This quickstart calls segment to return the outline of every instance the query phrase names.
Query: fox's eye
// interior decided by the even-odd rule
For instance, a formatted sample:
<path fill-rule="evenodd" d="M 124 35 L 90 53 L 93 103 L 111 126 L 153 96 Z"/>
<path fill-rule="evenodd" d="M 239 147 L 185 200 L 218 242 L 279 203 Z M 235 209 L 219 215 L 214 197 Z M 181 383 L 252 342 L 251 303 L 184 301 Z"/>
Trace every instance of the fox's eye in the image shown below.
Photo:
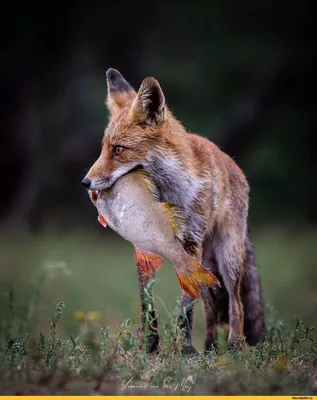
<path fill-rule="evenodd" d="M 114 146 L 113 149 L 112 153 L 114 157 L 115 156 L 119 155 L 124 151 L 124 147 L 120 146 Z"/>

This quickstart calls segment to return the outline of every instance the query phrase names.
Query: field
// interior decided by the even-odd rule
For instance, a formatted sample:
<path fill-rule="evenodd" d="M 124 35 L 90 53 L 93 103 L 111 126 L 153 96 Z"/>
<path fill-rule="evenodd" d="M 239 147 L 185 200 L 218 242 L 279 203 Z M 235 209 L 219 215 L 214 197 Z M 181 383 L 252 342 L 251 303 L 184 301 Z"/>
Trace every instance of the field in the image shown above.
<path fill-rule="evenodd" d="M 159 355 L 147 355 L 140 330 L 138 289 L 132 246 L 98 227 L 94 233 L 45 231 L 38 235 L 2 235 L 1 248 L 1 307 L 0 382 L 1 394 L 274 394 L 317 394 L 317 345 L 315 332 L 311 326 L 317 325 L 316 306 L 317 300 L 315 284 L 317 276 L 315 261 L 317 253 L 315 230 L 306 227 L 301 230 L 270 228 L 252 233 L 263 286 L 267 315 L 268 340 L 262 345 L 239 352 L 227 352 L 224 331 L 219 330 L 220 351 L 203 354 L 204 321 L 200 305 L 196 305 L 195 325 L 193 343 L 200 353 L 193 357 L 181 355 L 180 334 L 177 327 L 179 286 L 173 270 L 168 263 L 158 272 L 154 297 L 159 314 L 160 350 Z"/>

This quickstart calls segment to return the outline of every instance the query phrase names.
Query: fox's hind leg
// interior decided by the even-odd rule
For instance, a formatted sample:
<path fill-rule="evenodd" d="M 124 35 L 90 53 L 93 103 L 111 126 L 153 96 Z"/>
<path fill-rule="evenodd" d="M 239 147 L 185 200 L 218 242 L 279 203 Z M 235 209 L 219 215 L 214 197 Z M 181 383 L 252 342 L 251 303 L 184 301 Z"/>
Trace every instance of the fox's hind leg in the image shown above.
<path fill-rule="evenodd" d="M 220 276 L 219 277 L 222 287 L 215 290 L 211 288 L 202 288 L 201 292 L 201 296 L 203 301 L 203 306 L 205 318 L 206 329 L 204 350 L 207 352 L 218 348 L 217 336 L 218 332 L 218 327 L 229 331 L 228 299 L 228 294 L 226 289 Z"/>
<path fill-rule="evenodd" d="M 139 288 L 141 301 L 141 319 L 144 333 L 148 333 L 147 338 L 147 348 L 149 353 L 157 352 L 159 343 L 158 326 L 157 320 L 152 293 L 150 293 L 150 298 L 146 294 L 145 290 L 149 282 L 153 279 L 155 279 L 155 272 L 147 274 L 144 271 L 143 267 L 137 264 L 137 271 L 139 284 Z"/>
<path fill-rule="evenodd" d="M 202 263 L 206 268 L 217 276 L 221 283 L 221 288 L 217 287 L 213 288 L 207 288 L 203 287 L 201 290 L 201 295 L 203 302 L 203 307 L 205 319 L 205 325 L 206 329 L 205 338 L 205 343 L 204 347 L 205 351 L 210 351 L 217 347 L 217 323 L 219 319 L 219 316 L 222 316 L 222 307 L 219 314 L 219 295 L 225 290 L 222 279 L 219 273 L 215 256 L 213 249 L 212 237 L 207 236 L 203 242 L 203 246 Z"/>
<path fill-rule="evenodd" d="M 221 275 L 226 289 L 228 293 L 229 305 L 229 347 L 245 347 L 244 328 L 244 310 L 241 295 L 241 285 L 244 272 L 246 257 L 244 227 L 233 224 L 226 224 L 217 233 L 214 243 L 215 247 L 215 253 L 219 271 Z"/>

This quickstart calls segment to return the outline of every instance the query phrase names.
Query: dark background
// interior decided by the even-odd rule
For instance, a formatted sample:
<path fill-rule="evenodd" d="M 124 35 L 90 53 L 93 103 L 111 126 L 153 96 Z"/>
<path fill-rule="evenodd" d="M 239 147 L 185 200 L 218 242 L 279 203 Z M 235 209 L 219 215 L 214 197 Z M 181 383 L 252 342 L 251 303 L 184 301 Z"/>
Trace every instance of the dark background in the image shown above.
<path fill-rule="evenodd" d="M 146 76 L 156 76 L 164 90 L 168 105 L 188 130 L 208 137 L 234 158 L 246 173 L 251 186 L 250 228 L 256 247 L 258 263 L 263 282 L 265 299 L 278 309 L 282 317 L 291 321 L 295 314 L 313 324 L 317 324 L 316 315 L 317 304 L 316 275 L 317 237 L 316 180 L 317 162 L 314 143 L 315 128 L 313 115 L 316 105 L 313 83 L 316 74 L 313 3 L 306 0 L 299 2 L 254 1 L 234 2 L 216 0 L 211 2 L 129 2 L 105 2 L 100 5 L 67 1 L 36 5 L 12 2 L 2 10 L 1 115 L 0 158 L 1 172 L 0 220 L 1 238 L 0 271 L 3 292 L 13 283 L 20 303 L 25 305 L 34 289 L 33 273 L 40 269 L 54 271 L 66 269 L 67 273 L 43 287 L 43 310 L 54 301 L 66 301 L 70 318 L 73 311 L 81 307 L 99 309 L 106 315 L 105 323 L 111 324 L 130 315 L 138 305 L 137 288 L 131 246 L 96 223 L 96 213 L 80 183 L 86 172 L 98 156 L 107 114 L 104 102 L 106 93 L 105 72 L 108 67 L 117 68 L 136 89 Z M 162 295 L 173 303 L 180 292 L 176 280 L 168 287 L 173 271 L 167 266 L 160 274 Z"/>

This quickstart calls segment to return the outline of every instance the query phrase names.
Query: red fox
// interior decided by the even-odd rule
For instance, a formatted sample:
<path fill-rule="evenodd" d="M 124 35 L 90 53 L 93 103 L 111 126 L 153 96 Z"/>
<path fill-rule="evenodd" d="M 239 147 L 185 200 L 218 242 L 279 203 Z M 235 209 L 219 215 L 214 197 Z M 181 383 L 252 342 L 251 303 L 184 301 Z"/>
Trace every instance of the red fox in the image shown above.
<path fill-rule="evenodd" d="M 90 169 L 82 183 L 89 191 L 98 191 L 111 187 L 118 178 L 136 168 L 143 167 L 154 180 L 164 202 L 181 206 L 187 225 L 186 233 L 182 244 L 187 252 L 198 259 L 219 278 L 223 288 L 212 289 L 202 288 L 201 293 L 205 312 L 206 324 L 205 351 L 209 351 L 216 343 L 216 324 L 229 324 L 228 347 L 243 347 L 246 343 L 252 346 L 264 338 L 265 328 L 261 285 L 254 259 L 253 248 L 248 234 L 247 221 L 249 202 L 249 186 L 244 174 L 232 159 L 206 138 L 187 132 L 183 126 L 173 115 L 167 106 L 162 88 L 156 79 L 150 77 L 143 80 L 137 93 L 117 70 L 111 68 L 106 73 L 108 90 L 107 103 L 110 119 L 103 138 L 100 156 Z M 188 351 L 195 351 L 191 344 L 191 333 L 193 325 L 193 310 L 192 299 L 182 294 L 181 307 L 186 310 L 186 315 L 180 318 L 180 325 L 184 334 L 184 348 Z M 159 343 L 155 311 L 152 313 L 151 333 L 148 338 L 149 351 L 156 351 Z M 146 308 L 144 290 L 151 276 L 145 276 L 142 269 L 138 266 L 142 311 Z"/>

